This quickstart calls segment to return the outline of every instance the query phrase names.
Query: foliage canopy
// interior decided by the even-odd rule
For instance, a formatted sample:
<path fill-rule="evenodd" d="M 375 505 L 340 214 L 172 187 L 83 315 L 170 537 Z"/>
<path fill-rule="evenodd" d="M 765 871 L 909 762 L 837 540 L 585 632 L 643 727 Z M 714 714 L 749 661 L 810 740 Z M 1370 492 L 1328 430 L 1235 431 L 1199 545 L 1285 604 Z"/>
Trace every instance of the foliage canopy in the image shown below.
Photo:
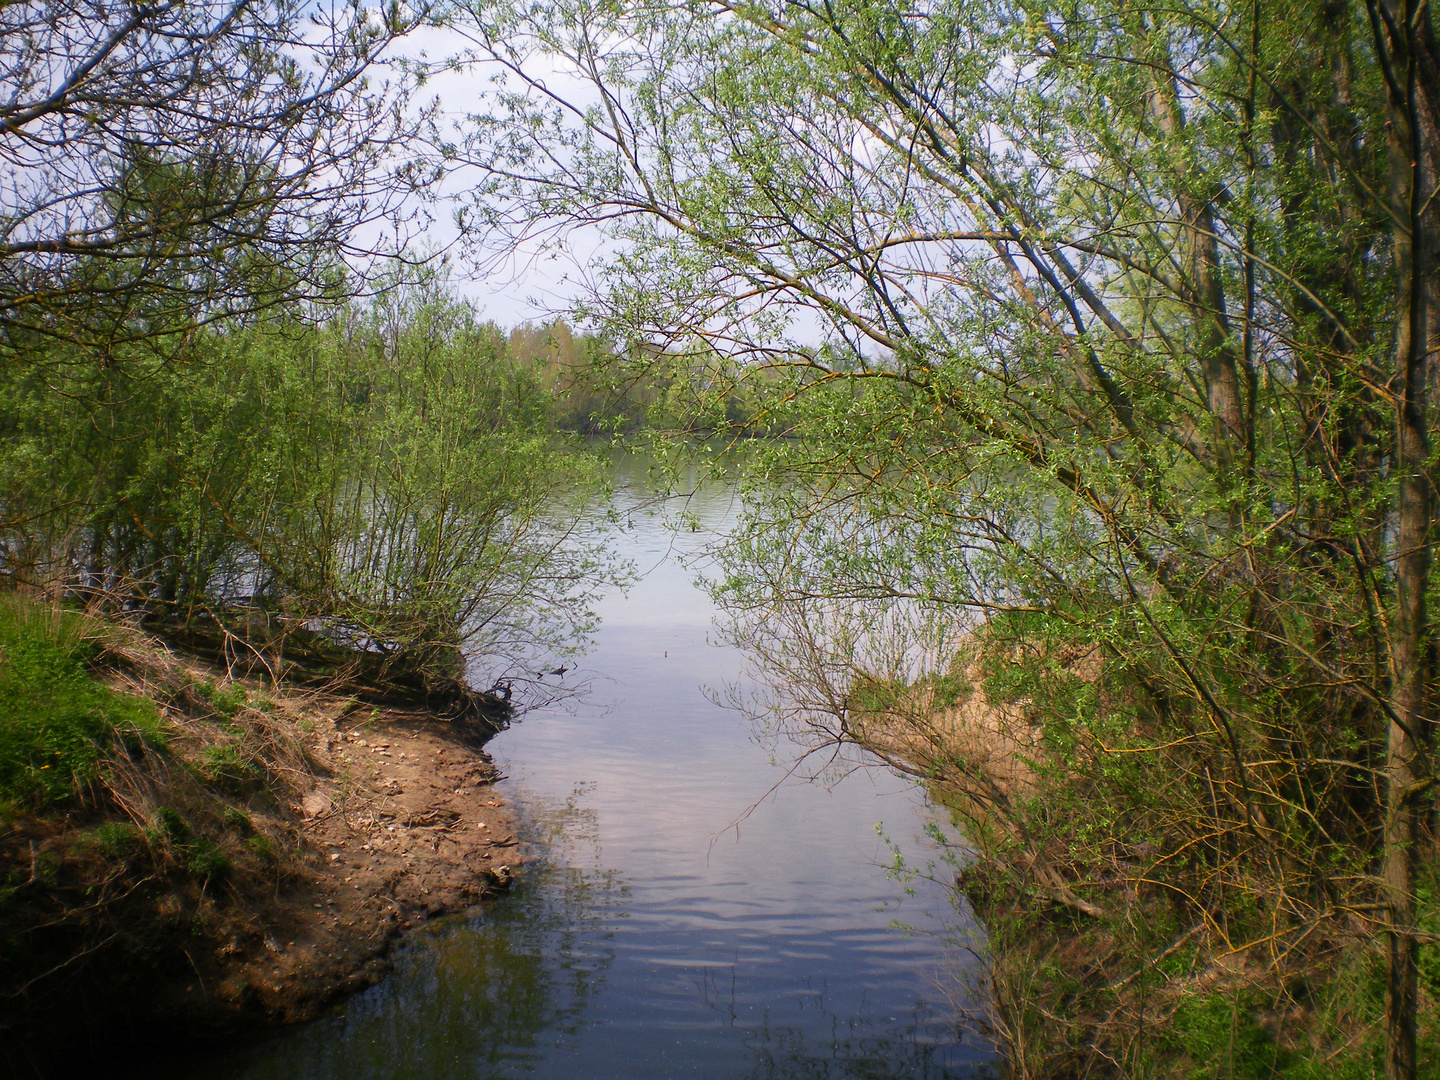
<path fill-rule="evenodd" d="M 1090 1020 L 1026 1045 L 1022 1028 L 1056 1004 L 1002 1015 L 1020 1072 L 1140 1067 L 1119 1015 L 1148 1008 L 1144 975 L 1179 935 L 1285 982 L 1338 941 L 1380 942 L 1386 951 L 1385 1075 L 1417 1076 L 1419 897 L 1434 865 L 1433 435 L 1440 307 L 1440 64 L 1430 8 L 1410 0 L 1037 4 L 697 0 L 623 6 L 574 0 L 542 8 L 466 3 L 453 12 L 474 45 L 467 59 L 499 76 L 486 110 L 436 140 L 444 159 L 475 177 L 459 218 L 479 243 L 599 225 L 618 242 L 581 310 L 650 366 L 729 371 L 764 385 L 766 417 L 799 436 L 776 447 L 721 588 L 736 629 L 781 690 L 783 714 L 817 740 L 864 739 L 878 686 L 921 688 L 934 677 L 982 682 L 1026 784 L 985 788 L 976 759 L 931 754 L 922 772 L 959 792 L 972 834 L 1031 912 L 1053 904 L 1107 926 L 1134 948 Z M 584 88 L 563 96 L 547 72 L 558 65 Z"/>
<path fill-rule="evenodd" d="M 125 609 L 278 677 L 287 662 L 360 667 L 355 677 L 375 689 L 447 697 L 461 687 L 524 678 L 539 663 L 577 648 L 590 628 L 589 599 L 624 573 L 602 548 L 587 506 L 600 482 L 589 458 L 556 430 L 532 370 L 509 356 L 505 339 L 430 273 L 417 285 L 394 285 L 368 303 L 340 308 L 318 325 L 302 314 L 279 313 L 249 328 L 202 329 L 190 340 L 181 363 L 136 351 L 108 369 L 63 360 L 79 346 L 53 347 L 55 362 L 6 373 L 0 398 L 0 440 L 7 479 L 0 491 L 0 519 L 8 522 L 3 570 L 12 583 L 73 593 L 107 610 Z"/>
<path fill-rule="evenodd" d="M 8 362 L 39 360 L 37 344 L 51 338 L 86 344 L 104 356 L 118 344 L 184 333 L 197 322 L 220 321 L 302 298 L 334 293 L 337 267 L 347 259 L 355 270 L 385 247 L 372 241 L 387 222 L 398 226 L 398 197 L 409 187 L 398 170 L 397 141 L 413 128 L 402 83 L 379 85 L 373 80 L 382 52 L 424 14 L 424 4 L 402 14 L 397 5 L 378 12 L 347 2 L 314 4 L 283 0 L 168 0 L 146 4 L 90 0 L 57 0 L 0 7 L 0 318 L 0 342 Z"/>

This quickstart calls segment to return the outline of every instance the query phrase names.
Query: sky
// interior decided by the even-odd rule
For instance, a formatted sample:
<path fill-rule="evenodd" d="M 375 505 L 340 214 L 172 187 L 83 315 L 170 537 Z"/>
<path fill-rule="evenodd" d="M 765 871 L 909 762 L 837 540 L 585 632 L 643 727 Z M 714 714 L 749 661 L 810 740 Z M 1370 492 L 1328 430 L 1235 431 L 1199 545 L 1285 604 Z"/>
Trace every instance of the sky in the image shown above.
<path fill-rule="evenodd" d="M 455 289 L 481 306 L 483 317 L 505 327 L 541 322 L 566 313 L 582 292 L 586 266 L 601 256 L 607 245 L 597 229 L 572 230 L 567 236 L 565 251 L 542 251 L 538 241 L 479 265 L 460 250 L 451 208 L 443 198 L 463 192 L 468 179 L 463 173 L 448 180 L 442 189 L 442 200 L 429 208 L 434 220 L 423 237 L 427 248 L 452 251 Z M 481 109 L 483 95 L 490 90 L 493 71 L 479 68 L 445 71 L 429 77 L 416 99 L 424 104 L 437 101 L 443 119 L 457 131 L 463 129 L 465 115 Z M 428 26 L 407 36 L 401 44 L 400 54 L 433 62 L 462 52 L 466 43 L 461 33 Z M 586 82 L 555 65 L 536 64 L 536 70 L 552 89 L 560 90 L 583 102 L 594 93 Z"/>

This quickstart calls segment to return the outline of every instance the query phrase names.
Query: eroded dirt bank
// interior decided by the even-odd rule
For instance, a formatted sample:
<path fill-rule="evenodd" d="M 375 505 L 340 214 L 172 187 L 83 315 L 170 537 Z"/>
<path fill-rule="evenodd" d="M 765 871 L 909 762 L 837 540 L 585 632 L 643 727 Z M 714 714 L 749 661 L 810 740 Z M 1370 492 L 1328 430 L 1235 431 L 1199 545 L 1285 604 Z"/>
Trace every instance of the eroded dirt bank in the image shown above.
<path fill-rule="evenodd" d="M 309 749 L 320 768 L 316 784 L 296 807 L 304 848 L 303 869 L 222 946 L 217 962 L 219 978 L 210 986 L 197 977 L 180 991 L 275 1022 L 307 1019 L 336 996 L 362 988 L 385 972 L 384 956 L 397 934 L 424 919 L 464 910 L 506 888 L 518 866 L 518 843 L 508 809 L 492 788 L 498 773 L 471 730 L 435 719 L 422 711 L 364 710 L 361 723 L 333 700 L 315 703 L 319 729 Z"/>
<path fill-rule="evenodd" d="M 509 810 L 493 788 L 498 773 L 482 745 L 498 728 L 482 721 L 452 721 L 420 709 L 375 706 L 336 694 L 268 688 L 134 638 L 111 654 L 107 681 L 157 701 L 170 732 L 166 746 L 120 750 L 92 791 L 60 812 L 0 819 L 0 1078 L 86 1076 L 123 1046 L 132 1062 L 149 1044 L 233 1034 L 249 1025 L 300 1021 L 384 976 L 390 952 L 408 929 L 427 919 L 472 909 L 507 887 L 518 868 L 520 849 Z"/>

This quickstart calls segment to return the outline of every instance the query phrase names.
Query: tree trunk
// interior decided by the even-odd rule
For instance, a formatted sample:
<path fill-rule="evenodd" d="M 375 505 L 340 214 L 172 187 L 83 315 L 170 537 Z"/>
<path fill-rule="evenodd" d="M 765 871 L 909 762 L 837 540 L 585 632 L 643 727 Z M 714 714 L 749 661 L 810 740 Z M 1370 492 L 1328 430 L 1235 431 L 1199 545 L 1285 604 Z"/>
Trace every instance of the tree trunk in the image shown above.
<path fill-rule="evenodd" d="M 1421 865 L 1428 854 L 1423 845 L 1431 801 L 1432 683 L 1434 668 L 1426 602 L 1430 576 L 1434 490 L 1429 473 L 1429 398 L 1440 257 L 1440 208 L 1435 197 L 1436 164 L 1440 164 L 1440 115 L 1433 27 L 1424 0 L 1403 0 L 1399 3 L 1372 3 L 1370 10 L 1388 89 L 1388 200 L 1392 214 L 1396 305 L 1395 357 L 1391 390 L 1395 411 L 1394 463 L 1396 480 L 1395 609 L 1391 625 L 1390 716 L 1386 754 L 1387 789 L 1382 873 L 1389 909 L 1385 1066 L 1387 1080 L 1417 1080 L 1418 951 L 1415 890 Z"/>
<path fill-rule="evenodd" d="M 1219 190 L 1197 194 L 1190 185 L 1206 186 L 1188 173 L 1182 152 L 1175 157 L 1176 198 L 1186 235 L 1184 295 L 1201 329 L 1199 350 L 1208 411 L 1212 416 L 1214 451 L 1221 475 L 1232 483 L 1235 454 L 1250 444 L 1248 413 L 1238 369 L 1241 364 L 1227 309 L 1217 231 L 1212 200 Z M 1166 47 L 1154 47 L 1149 104 L 1151 115 L 1164 135 L 1173 142 L 1178 141 L 1186 126 L 1173 64 Z M 1144 37 L 1143 23 L 1137 23 L 1137 36 Z"/>

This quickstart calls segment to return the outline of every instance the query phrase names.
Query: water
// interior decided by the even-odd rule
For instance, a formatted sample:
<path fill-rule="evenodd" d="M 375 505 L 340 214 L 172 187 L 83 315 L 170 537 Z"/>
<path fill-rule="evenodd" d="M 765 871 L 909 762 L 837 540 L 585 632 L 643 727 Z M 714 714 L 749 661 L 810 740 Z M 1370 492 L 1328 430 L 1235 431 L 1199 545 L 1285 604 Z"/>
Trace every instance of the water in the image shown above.
<path fill-rule="evenodd" d="M 478 918 L 430 927 L 403 953 L 392 976 L 328 1017 L 194 1067 L 206 1080 L 482 1080 L 486 1078 L 942 1078 L 976 1076 L 986 1048 L 962 1041 L 954 1023 L 969 954 L 939 936 L 967 931 L 943 887 L 920 879 L 911 894 L 887 870 L 896 849 L 921 868 L 934 857 L 922 830 L 933 815 L 916 787 L 879 770 L 863 769 L 828 787 L 792 779 L 753 738 L 742 717 L 715 704 L 705 691 L 742 676 L 742 657 L 708 643 L 712 610 L 681 558 L 728 524 L 736 508 L 730 491 L 712 488 L 689 502 L 701 531 L 673 534 L 657 516 L 634 516 L 623 543 L 646 576 L 626 595 L 605 598 L 597 647 L 584 664 L 593 688 L 584 699 L 530 714 L 490 744 L 535 849 L 518 886 Z M 647 501 L 642 472 L 622 476 L 622 509 Z"/>

